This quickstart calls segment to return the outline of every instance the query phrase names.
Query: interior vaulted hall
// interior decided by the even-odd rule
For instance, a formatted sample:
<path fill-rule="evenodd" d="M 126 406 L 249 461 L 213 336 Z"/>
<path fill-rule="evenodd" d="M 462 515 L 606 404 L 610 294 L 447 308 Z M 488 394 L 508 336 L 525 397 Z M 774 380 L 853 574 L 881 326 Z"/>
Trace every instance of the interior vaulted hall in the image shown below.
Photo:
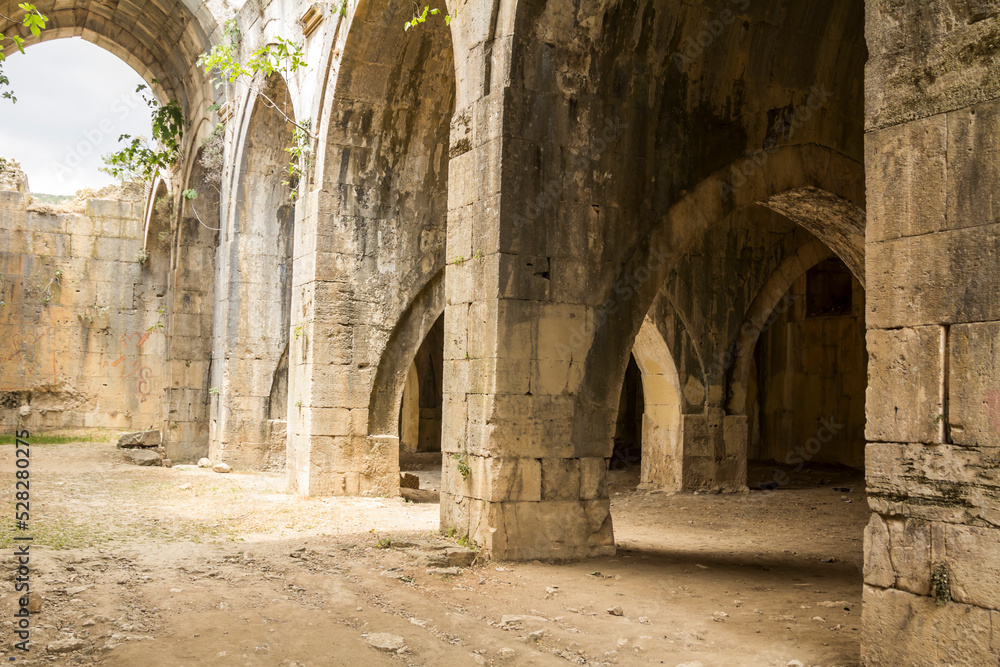
<path fill-rule="evenodd" d="M 341 5 L 264 2 L 223 10 L 185 0 L 170 8 L 92 1 L 71 7 L 41 1 L 51 26 L 26 42 L 26 59 L 39 41 L 78 36 L 113 53 L 184 111 L 181 158 L 162 178 L 67 212 L 40 208 L 21 176 L 4 178 L 0 229 L 9 243 L 1 256 L 12 288 L 3 317 L 3 423 L 37 430 L 101 426 L 159 432 L 163 457 L 183 466 L 206 458 L 267 480 L 301 502 L 403 497 L 436 514 L 435 528 L 498 561 L 573 563 L 631 558 L 657 586 L 698 563 L 734 587 L 761 575 L 773 589 L 817 574 L 864 615 L 842 644 L 865 664 L 996 663 L 997 568 L 996 379 L 995 226 L 997 13 L 990 4 L 702 0 L 694 3 L 532 0 L 451 3 L 405 30 L 414 8 L 385 0 L 350 0 Z M 285 38 L 301 45 L 308 68 L 257 76 L 248 87 L 217 88 L 196 61 L 226 37 L 226 18 L 240 26 L 240 55 Z M 84 286 L 39 307 L 23 286 L 56 269 Z M 288 148 L 307 118 L 309 158 L 290 180 Z M 791 556 L 757 538 L 760 532 L 817 543 Z M 82 312 L 105 306 L 117 313 L 98 331 Z M 132 376 L 111 365 L 110 354 L 137 364 Z M 17 16 L 16 3 L 0 1 L 0 16 Z M 22 29 L 0 17 L 0 33 Z"/>

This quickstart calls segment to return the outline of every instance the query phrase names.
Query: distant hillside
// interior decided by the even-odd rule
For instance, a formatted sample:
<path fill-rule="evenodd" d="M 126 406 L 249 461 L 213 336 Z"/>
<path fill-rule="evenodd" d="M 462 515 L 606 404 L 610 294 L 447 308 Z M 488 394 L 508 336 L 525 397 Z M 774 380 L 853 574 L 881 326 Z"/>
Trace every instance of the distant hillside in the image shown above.
<path fill-rule="evenodd" d="M 57 195 L 31 192 L 31 195 L 41 203 L 57 205 L 74 200 L 74 195 Z"/>

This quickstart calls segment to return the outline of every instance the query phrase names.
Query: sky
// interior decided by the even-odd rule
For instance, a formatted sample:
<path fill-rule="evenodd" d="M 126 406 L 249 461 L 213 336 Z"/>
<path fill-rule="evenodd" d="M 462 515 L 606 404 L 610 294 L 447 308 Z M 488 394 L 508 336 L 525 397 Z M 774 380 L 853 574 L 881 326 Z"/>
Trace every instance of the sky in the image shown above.
<path fill-rule="evenodd" d="M 135 71 L 111 53 L 79 38 L 67 38 L 40 43 L 8 57 L 2 67 L 18 100 L 16 104 L 0 98 L 0 157 L 18 160 L 27 175 L 31 191 L 37 193 L 71 195 L 83 187 L 98 188 L 115 181 L 112 177 L 99 171 L 103 163 L 100 156 L 117 149 L 119 134 L 150 137 L 150 111 L 135 90 L 144 81 Z"/>

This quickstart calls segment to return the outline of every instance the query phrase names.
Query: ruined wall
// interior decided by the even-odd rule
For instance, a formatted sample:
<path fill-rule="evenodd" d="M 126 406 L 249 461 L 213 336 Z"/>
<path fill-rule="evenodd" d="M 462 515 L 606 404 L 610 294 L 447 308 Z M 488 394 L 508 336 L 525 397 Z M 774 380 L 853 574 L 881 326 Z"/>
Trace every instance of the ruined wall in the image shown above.
<path fill-rule="evenodd" d="M 112 199 L 96 197 L 76 202 L 74 206 L 56 208 L 30 204 L 27 189 L 0 191 L 0 302 L 0 384 L 3 424 L 12 427 L 18 423 L 32 429 L 70 427 L 159 428 L 162 417 L 165 341 L 163 329 L 166 281 L 152 279 L 156 268 L 143 254 L 143 215 L 146 197 L 144 188 L 126 187 Z"/>

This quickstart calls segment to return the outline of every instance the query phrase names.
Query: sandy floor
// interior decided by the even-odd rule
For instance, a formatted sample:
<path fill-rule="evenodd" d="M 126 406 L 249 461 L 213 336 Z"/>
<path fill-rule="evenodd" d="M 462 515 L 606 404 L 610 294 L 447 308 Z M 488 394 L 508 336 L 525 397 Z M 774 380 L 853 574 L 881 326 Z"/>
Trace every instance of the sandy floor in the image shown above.
<path fill-rule="evenodd" d="M 620 556 L 568 564 L 479 562 L 454 574 L 428 573 L 427 553 L 455 542 L 437 535 L 438 504 L 400 499 L 302 499 L 280 494 L 281 476 L 215 473 L 189 468 L 142 468 L 126 464 L 111 444 L 35 445 L 31 465 L 32 587 L 44 597 L 41 612 L 32 616 L 31 650 L 27 656 L 11 650 L 12 621 L 2 621 L 5 654 L 18 656 L 15 664 L 189 665 L 542 665 L 557 664 L 776 665 L 858 665 L 862 534 L 868 514 L 860 478 L 848 471 L 814 470 L 795 476 L 787 488 L 741 495 L 664 495 L 633 492 L 634 472 L 615 473 L 613 511 Z M 0 447 L 1 495 L 12 513 L 14 447 Z M 15 606 L 13 558 L 4 559 L 3 619 L 11 619 Z M 401 638 L 405 648 L 392 654 L 370 646 L 387 641 L 379 632 Z M 2 547 L 11 552 L 13 517 L 0 523 Z M 422 486 L 433 497 L 433 465 L 427 464 Z M 769 477 L 768 469 L 755 469 L 750 479 Z M 620 605 L 622 617 L 607 613 Z"/>

